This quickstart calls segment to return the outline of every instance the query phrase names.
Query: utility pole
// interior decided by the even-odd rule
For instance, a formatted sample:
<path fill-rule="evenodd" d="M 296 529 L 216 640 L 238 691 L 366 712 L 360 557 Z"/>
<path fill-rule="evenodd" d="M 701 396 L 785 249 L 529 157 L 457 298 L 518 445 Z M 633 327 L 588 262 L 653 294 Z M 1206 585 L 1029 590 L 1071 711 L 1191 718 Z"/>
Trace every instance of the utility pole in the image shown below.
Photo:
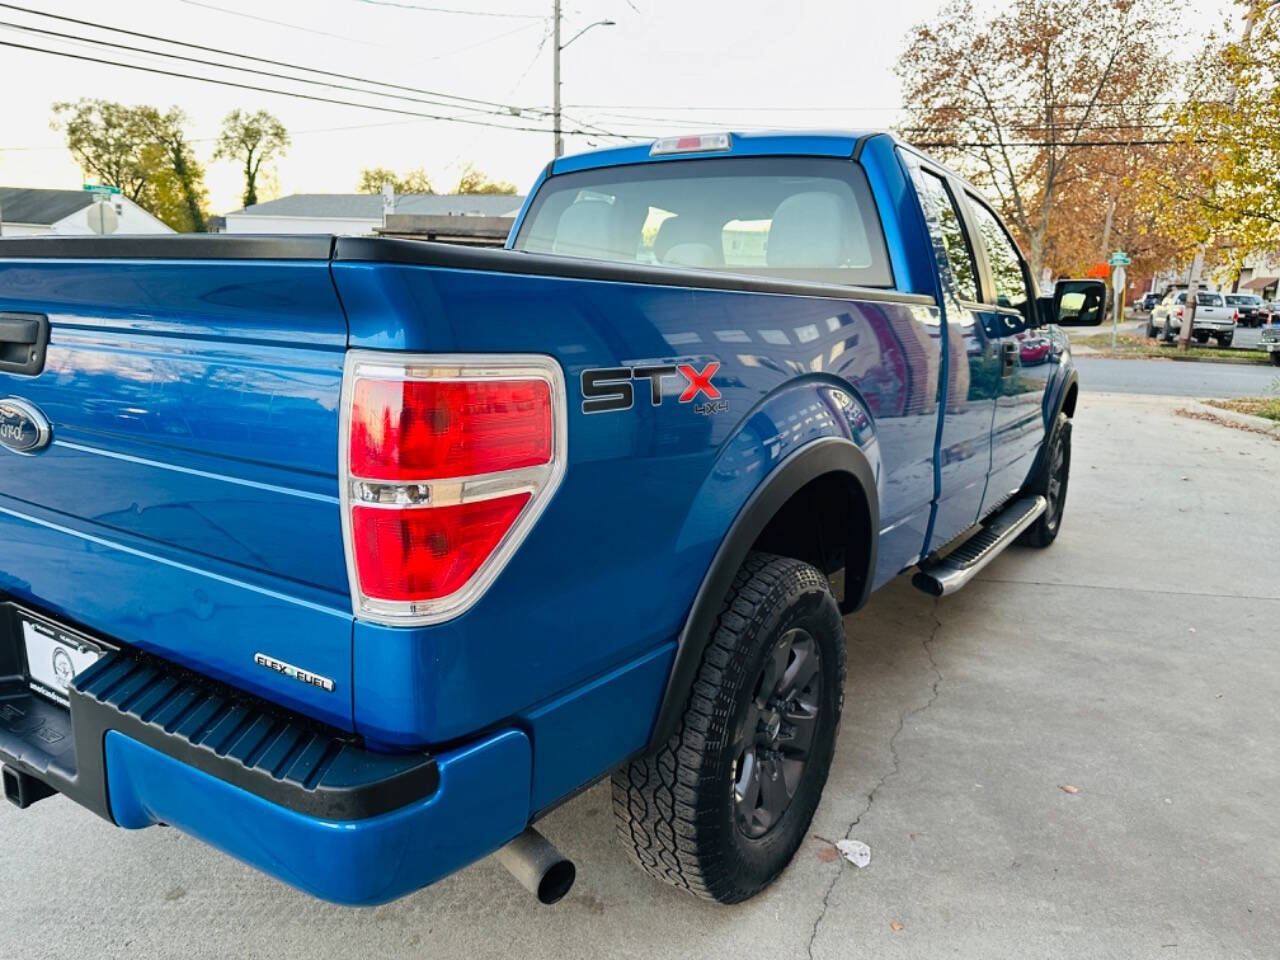
<path fill-rule="evenodd" d="M 596 21 L 584 27 L 566 41 L 561 44 L 561 29 L 562 23 L 561 0 L 554 0 L 553 7 L 553 112 L 554 157 L 558 158 L 563 155 L 564 149 L 562 131 L 561 92 L 561 52 L 590 29 L 598 26 L 612 27 L 616 25 L 615 21 L 607 19 Z"/>
<path fill-rule="evenodd" d="M 1178 342 L 1179 349 L 1184 350 L 1189 349 L 1198 298 L 1197 293 L 1203 267 L 1204 255 L 1204 246 L 1200 246 L 1197 250 L 1193 260 L 1190 272 L 1182 326 Z"/>
<path fill-rule="evenodd" d="M 554 0 L 553 25 L 553 119 L 554 157 L 559 159 L 563 154 L 563 147 L 561 109 L 561 71 L 560 60 L 562 48 L 561 41 L 561 0 Z"/>

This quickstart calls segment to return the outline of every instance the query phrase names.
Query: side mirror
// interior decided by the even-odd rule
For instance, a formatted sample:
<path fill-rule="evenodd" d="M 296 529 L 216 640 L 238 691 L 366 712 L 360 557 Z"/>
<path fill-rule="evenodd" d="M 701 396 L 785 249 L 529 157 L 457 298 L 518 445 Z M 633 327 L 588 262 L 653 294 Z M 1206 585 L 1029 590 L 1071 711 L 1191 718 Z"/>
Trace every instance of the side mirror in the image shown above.
<path fill-rule="evenodd" d="M 1066 279 L 1057 282 L 1049 315 L 1052 321 L 1064 326 L 1097 326 L 1103 322 L 1107 301 L 1107 286 L 1102 280 Z"/>

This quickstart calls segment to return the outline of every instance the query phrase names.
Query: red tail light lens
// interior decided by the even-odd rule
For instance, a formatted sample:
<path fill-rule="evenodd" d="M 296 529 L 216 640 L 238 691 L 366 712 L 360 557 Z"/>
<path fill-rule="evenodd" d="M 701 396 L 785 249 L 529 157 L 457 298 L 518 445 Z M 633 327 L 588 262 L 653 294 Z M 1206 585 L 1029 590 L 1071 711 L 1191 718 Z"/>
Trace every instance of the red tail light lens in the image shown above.
<path fill-rule="evenodd" d="M 355 615 L 389 625 L 414 625 L 438 622 L 461 614 L 483 594 L 525 538 L 557 487 L 565 469 L 565 391 L 562 372 L 555 360 L 540 356 L 427 356 L 350 351 L 343 380 L 342 492 L 343 528 Z"/>
<path fill-rule="evenodd" d="M 479 475 L 544 464 L 551 460 L 553 427 L 550 385 L 543 380 L 393 381 L 369 379 L 356 384 L 351 417 L 350 469 L 355 476 L 383 480 L 430 478 L 440 479 Z"/>
<path fill-rule="evenodd" d="M 403 602 L 446 597 L 464 586 L 492 553 L 530 498 L 528 493 L 432 509 L 387 509 L 371 507 L 354 507 L 352 515 L 352 530 L 359 580 L 364 593 L 371 598 Z"/>

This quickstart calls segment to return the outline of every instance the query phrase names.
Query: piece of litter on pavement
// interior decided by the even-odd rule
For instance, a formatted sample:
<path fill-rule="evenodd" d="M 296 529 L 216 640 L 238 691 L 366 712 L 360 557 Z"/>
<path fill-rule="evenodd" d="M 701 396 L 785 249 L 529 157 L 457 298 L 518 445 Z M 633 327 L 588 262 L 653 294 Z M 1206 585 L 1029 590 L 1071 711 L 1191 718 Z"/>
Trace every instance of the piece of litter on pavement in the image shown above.
<path fill-rule="evenodd" d="M 836 846 L 848 861 L 860 868 L 868 866 L 871 859 L 871 851 L 869 845 L 857 840 L 844 839 L 837 842 Z"/>
<path fill-rule="evenodd" d="M 1066 784 L 1060 785 L 1060 789 L 1069 794 L 1078 794 L 1079 788 L 1073 785 Z"/>
<path fill-rule="evenodd" d="M 904 925 L 896 920 L 892 920 L 890 924 L 891 929 L 895 932 L 899 932 L 904 929 Z"/>

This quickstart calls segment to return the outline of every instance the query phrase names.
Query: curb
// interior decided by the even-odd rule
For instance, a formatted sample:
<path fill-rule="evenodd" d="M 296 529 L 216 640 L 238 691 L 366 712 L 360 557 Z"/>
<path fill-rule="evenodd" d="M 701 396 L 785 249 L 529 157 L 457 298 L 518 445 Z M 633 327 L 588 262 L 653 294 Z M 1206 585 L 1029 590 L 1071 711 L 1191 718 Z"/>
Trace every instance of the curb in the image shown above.
<path fill-rule="evenodd" d="M 1206 414 L 1238 425 L 1254 432 L 1269 434 L 1280 438 L 1280 421 L 1275 421 L 1265 418 L 1241 413 L 1212 405 L 1204 401 L 1198 400 L 1191 400 L 1188 407 L 1196 412 Z"/>

